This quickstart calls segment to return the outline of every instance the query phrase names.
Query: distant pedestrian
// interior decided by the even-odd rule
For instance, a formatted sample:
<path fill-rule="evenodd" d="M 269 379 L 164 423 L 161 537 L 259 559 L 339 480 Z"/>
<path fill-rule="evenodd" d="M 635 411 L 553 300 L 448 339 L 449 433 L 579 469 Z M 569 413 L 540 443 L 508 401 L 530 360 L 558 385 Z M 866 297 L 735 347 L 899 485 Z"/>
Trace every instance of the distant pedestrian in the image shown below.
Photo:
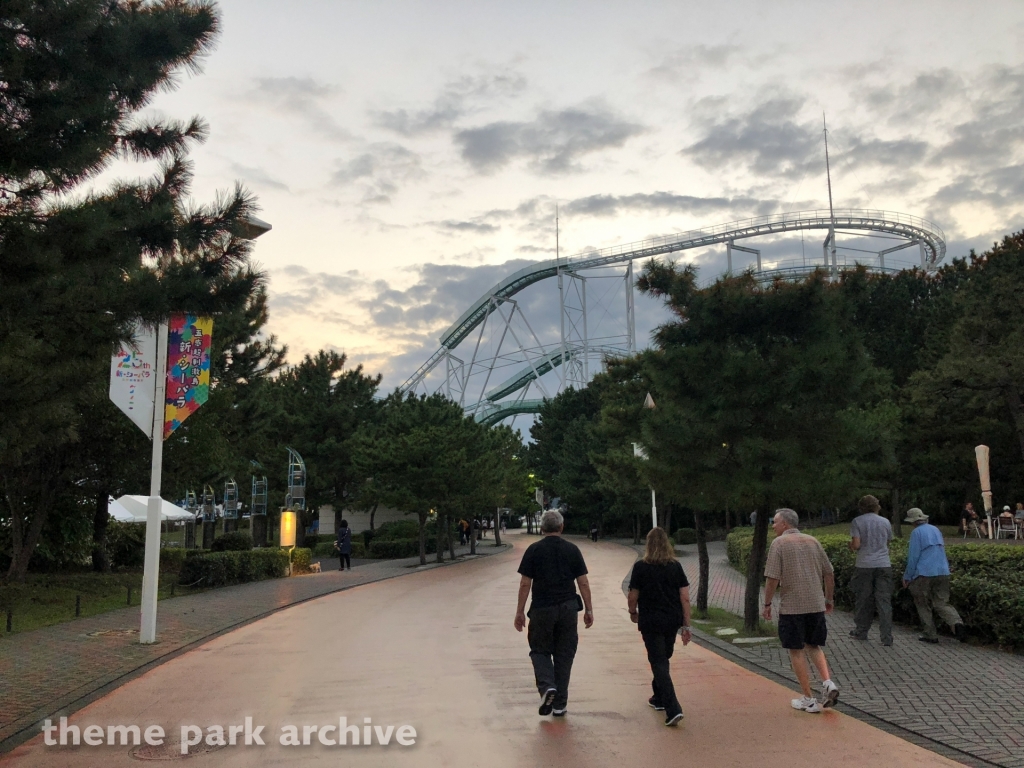
<path fill-rule="evenodd" d="M 477 541 L 481 540 L 482 533 L 480 520 L 475 517 L 472 522 L 472 529 L 471 534 L 475 537 Z"/>
<path fill-rule="evenodd" d="M 339 570 L 344 571 L 347 565 L 351 571 L 351 561 L 350 557 L 352 549 L 351 536 L 351 529 L 349 528 L 347 520 L 341 520 L 336 539 L 335 546 L 338 550 L 340 559 Z"/>
<path fill-rule="evenodd" d="M 866 640 L 876 609 L 879 617 L 880 640 L 883 646 L 893 645 L 892 620 L 892 598 L 894 591 L 894 583 L 889 551 L 889 543 L 893 538 L 891 522 L 880 514 L 880 506 L 877 498 L 868 494 L 859 500 L 860 515 L 851 522 L 851 534 L 850 549 L 857 553 L 855 568 L 850 584 L 855 597 L 855 627 L 849 634 L 858 640 Z"/>
<path fill-rule="evenodd" d="M 590 528 L 590 534 L 592 541 L 596 543 L 598 540 L 599 529 L 597 523 L 593 522 Z"/>
<path fill-rule="evenodd" d="M 468 544 L 469 538 L 469 523 L 464 519 L 460 519 L 457 524 L 460 540 L 460 545 L 464 545 Z"/>
<path fill-rule="evenodd" d="M 981 518 L 975 510 L 972 502 L 966 502 L 965 506 L 961 514 L 961 532 L 968 535 L 972 532 L 970 527 L 975 526 L 979 530 L 981 535 L 987 536 L 987 522 Z"/>
<path fill-rule="evenodd" d="M 540 523 L 542 538 L 527 548 L 518 570 L 521 576 L 514 626 L 521 633 L 529 616 L 528 637 L 537 688 L 541 698 L 540 715 L 564 716 L 567 710 L 568 690 L 572 666 L 578 645 L 578 612 L 584 609 L 584 625 L 590 629 L 594 620 L 591 593 L 585 562 L 579 548 L 561 537 L 564 522 L 561 514 L 554 510 L 543 513 Z M 524 612 L 526 601 L 532 590 L 532 600 L 528 614 Z M 581 594 L 576 594 L 576 583 Z"/>
<path fill-rule="evenodd" d="M 799 517 L 795 510 L 784 508 L 776 511 L 772 524 L 776 536 L 769 549 L 765 571 L 766 580 L 763 615 L 765 620 L 771 620 L 773 595 L 778 587 L 780 596 L 778 631 L 781 643 L 789 652 L 792 667 L 803 692 L 802 698 L 791 700 L 792 708 L 818 714 L 822 709 L 834 706 L 839 696 L 838 686 L 832 681 L 822 647 L 828 638 L 825 614 L 833 612 L 834 576 L 833 569 L 819 541 L 798 531 Z M 820 702 L 812 695 L 808 657 L 822 679 L 822 698 Z"/>
<path fill-rule="evenodd" d="M 675 725 L 684 717 L 671 678 L 669 661 L 672 657 L 676 633 L 680 633 L 684 646 L 690 641 L 690 604 L 687 578 L 673 551 L 666 532 L 661 527 L 655 527 L 647 534 L 645 556 L 634 564 L 629 583 L 627 601 L 631 620 L 639 625 L 653 674 L 653 694 L 648 702 L 653 709 L 666 712 L 665 725 Z"/>
<path fill-rule="evenodd" d="M 501 532 L 502 534 L 506 533 L 507 529 L 507 521 L 505 517 L 501 517 Z"/>
<path fill-rule="evenodd" d="M 911 508 L 905 521 L 915 526 L 910 538 L 906 569 L 903 576 L 903 586 L 909 588 L 923 626 L 924 634 L 919 637 L 920 641 L 935 644 L 939 642 L 934 620 L 935 613 L 949 625 L 957 639 L 964 643 L 967 633 L 958 612 L 949 603 L 950 587 L 950 572 L 942 535 L 938 528 L 928 523 L 928 517 L 918 508 Z"/>

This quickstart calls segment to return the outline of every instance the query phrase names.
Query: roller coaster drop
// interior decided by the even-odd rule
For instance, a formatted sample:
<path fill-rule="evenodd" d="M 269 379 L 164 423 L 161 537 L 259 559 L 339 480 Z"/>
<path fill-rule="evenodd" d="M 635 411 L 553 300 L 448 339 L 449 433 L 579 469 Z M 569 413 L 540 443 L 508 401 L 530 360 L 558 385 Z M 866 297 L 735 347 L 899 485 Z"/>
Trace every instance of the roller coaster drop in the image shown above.
<path fill-rule="evenodd" d="M 906 214 L 878 210 L 836 209 L 769 215 L 540 262 L 513 273 L 484 294 L 440 337 L 441 347 L 400 387 L 404 391 L 443 391 L 483 423 L 492 424 L 519 414 L 536 413 L 543 400 L 527 397 L 532 386 L 547 397 L 566 387 L 581 387 L 609 356 L 628 356 L 636 351 L 633 291 L 633 261 L 725 243 L 728 272 L 732 272 L 734 251 L 755 256 L 750 272 L 765 283 L 779 277 L 796 280 L 824 267 L 834 278 L 841 270 L 859 263 L 876 272 L 897 272 L 913 265 L 931 271 L 943 260 L 946 248 L 942 231 L 929 221 Z M 764 266 L 758 249 L 736 245 L 737 240 L 803 230 L 826 230 L 821 261 L 778 262 Z M 530 285 L 554 277 L 558 284 L 560 317 L 558 338 L 544 344 L 535 332 L 523 307 L 514 297 Z M 837 258 L 836 233 L 894 236 L 899 243 L 855 262 Z M 920 262 L 886 263 L 886 255 L 917 245 Z M 621 284 L 624 316 L 613 316 L 606 302 Z M 596 287 L 611 286 L 587 300 L 587 283 L 602 280 Z M 454 354 L 459 345 L 467 341 L 468 362 Z M 541 378 L 554 370 L 557 376 L 548 378 L 549 389 Z"/>

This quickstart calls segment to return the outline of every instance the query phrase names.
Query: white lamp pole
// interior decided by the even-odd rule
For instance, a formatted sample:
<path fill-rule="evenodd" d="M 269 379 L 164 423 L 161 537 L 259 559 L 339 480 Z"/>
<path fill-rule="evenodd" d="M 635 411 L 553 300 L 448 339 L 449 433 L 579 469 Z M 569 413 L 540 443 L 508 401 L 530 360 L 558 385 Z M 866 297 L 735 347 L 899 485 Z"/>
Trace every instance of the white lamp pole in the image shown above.
<path fill-rule="evenodd" d="M 140 641 L 144 644 L 154 643 L 156 639 L 156 623 L 159 577 L 159 564 L 162 516 L 161 481 L 164 428 L 168 332 L 168 323 L 163 319 L 158 325 L 152 436 L 152 457 L 150 495 L 148 500 L 144 568 L 142 591 Z"/>

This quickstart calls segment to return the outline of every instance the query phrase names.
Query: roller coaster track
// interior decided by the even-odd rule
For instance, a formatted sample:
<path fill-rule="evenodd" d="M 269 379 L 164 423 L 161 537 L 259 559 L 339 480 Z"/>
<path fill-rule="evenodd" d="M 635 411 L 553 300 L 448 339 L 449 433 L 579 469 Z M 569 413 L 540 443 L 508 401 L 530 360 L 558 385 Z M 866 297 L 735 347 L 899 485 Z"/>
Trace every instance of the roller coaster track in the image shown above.
<path fill-rule="evenodd" d="M 561 273 L 570 274 L 703 247 L 755 237 L 802 230 L 829 230 L 830 236 L 837 230 L 852 230 L 857 232 L 885 234 L 906 238 L 907 244 L 890 250 L 917 244 L 921 247 L 922 267 L 933 270 L 944 258 L 946 249 L 943 231 L 933 223 L 913 215 L 879 210 L 837 209 L 833 212 L 825 209 L 762 216 L 582 253 L 566 258 L 538 262 L 511 274 L 474 302 L 440 337 L 441 347 L 413 373 L 401 387 L 401 391 L 412 391 L 432 369 L 473 332 L 498 305 L 531 285 Z M 783 276 L 796 276 L 815 267 L 800 270 L 789 267 L 776 270 Z M 770 279 L 777 271 L 769 268 L 756 274 L 761 279 Z M 549 358 L 546 365 L 548 371 L 562 360 Z M 495 392 L 486 398 L 490 403 L 485 410 L 492 411 Z M 509 404 L 515 413 L 522 412 L 517 404 Z M 502 396 L 514 390 L 501 386 Z"/>

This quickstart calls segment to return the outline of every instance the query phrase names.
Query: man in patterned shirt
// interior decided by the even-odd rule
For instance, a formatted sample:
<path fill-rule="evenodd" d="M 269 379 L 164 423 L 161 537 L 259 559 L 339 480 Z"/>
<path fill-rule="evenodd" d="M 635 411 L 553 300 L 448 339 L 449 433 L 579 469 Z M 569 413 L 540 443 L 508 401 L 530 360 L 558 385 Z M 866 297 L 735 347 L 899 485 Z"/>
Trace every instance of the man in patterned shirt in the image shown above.
<path fill-rule="evenodd" d="M 766 580 L 763 617 L 770 621 L 772 617 L 772 601 L 777 587 L 780 595 L 778 631 L 782 646 L 789 650 L 792 667 L 803 692 L 802 698 L 791 700 L 793 708 L 810 713 L 820 713 L 823 707 L 832 707 L 838 699 L 839 689 L 830 677 L 827 663 L 822 647 L 828 638 L 825 614 L 833 611 L 834 576 L 832 567 L 819 541 L 813 537 L 803 534 L 798 530 L 799 518 L 795 510 L 784 508 L 776 511 L 772 524 L 776 535 L 768 553 L 765 571 Z M 808 657 L 821 676 L 823 697 L 821 703 L 812 695 Z"/>

